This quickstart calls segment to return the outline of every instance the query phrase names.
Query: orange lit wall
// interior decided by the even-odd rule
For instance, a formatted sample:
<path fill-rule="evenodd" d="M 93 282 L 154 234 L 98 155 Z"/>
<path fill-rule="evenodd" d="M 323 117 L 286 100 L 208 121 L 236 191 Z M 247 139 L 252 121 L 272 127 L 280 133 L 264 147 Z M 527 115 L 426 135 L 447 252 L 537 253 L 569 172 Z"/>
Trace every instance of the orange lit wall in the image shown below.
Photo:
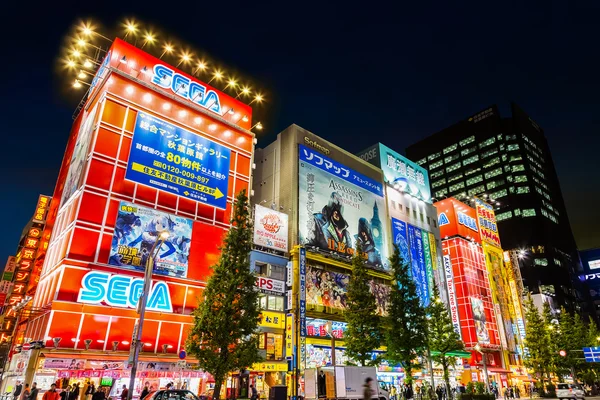
<path fill-rule="evenodd" d="M 255 138 L 246 129 L 250 127 L 251 113 L 249 107 L 220 92 L 222 103 L 237 110 L 220 116 L 159 88 L 149 85 L 146 77 L 139 73 L 140 64 L 157 60 L 121 41 L 116 41 L 111 55 L 120 59 L 126 53 L 128 64 L 111 61 L 113 67 L 102 78 L 75 123 L 70 137 L 48 217 L 52 235 L 45 258 L 42 274 L 34 299 L 34 307 L 46 307 L 48 312 L 29 322 L 27 336 L 35 340 L 45 338 L 48 349 L 53 347 L 51 338 L 61 337 L 58 353 L 83 349 L 83 340 L 92 339 L 91 350 L 110 351 L 114 341 L 119 341 L 118 351 L 128 351 L 136 315 L 134 309 L 77 303 L 82 276 L 93 270 L 142 278 L 141 272 L 107 265 L 119 202 L 124 201 L 194 220 L 187 278 L 179 278 L 155 275 L 154 280 L 167 282 L 174 313 L 147 312 L 144 328 L 144 354 L 162 353 L 163 344 L 168 346 L 168 353 L 176 353 L 183 345 L 191 319 L 190 315 L 219 255 L 218 247 L 229 226 L 234 195 L 249 187 Z M 221 209 L 125 180 L 125 175 L 136 116 L 141 110 L 229 148 L 231 152 L 226 209 Z M 79 127 L 95 106 L 96 114 L 91 142 L 85 160 L 80 187 L 70 198 L 60 201 Z M 240 111 L 247 115 L 247 120 L 242 122 Z"/>

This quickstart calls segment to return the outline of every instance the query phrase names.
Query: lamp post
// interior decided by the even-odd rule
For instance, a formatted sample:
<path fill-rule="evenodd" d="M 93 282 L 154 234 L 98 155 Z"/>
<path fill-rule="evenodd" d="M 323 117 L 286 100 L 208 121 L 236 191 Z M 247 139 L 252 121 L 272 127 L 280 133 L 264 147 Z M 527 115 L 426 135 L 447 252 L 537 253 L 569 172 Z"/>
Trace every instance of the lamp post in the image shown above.
<path fill-rule="evenodd" d="M 165 241 L 169 237 L 169 233 L 166 231 L 162 231 L 159 235 L 150 252 L 146 261 L 143 290 L 138 300 L 137 309 L 139 316 L 138 324 L 134 329 L 133 337 L 131 347 L 129 360 L 131 364 L 131 373 L 127 399 L 131 400 L 133 396 L 139 356 L 142 344 L 141 340 L 147 302 L 150 289 L 153 270 L 156 255 Z"/>
<path fill-rule="evenodd" d="M 490 391 L 489 390 L 489 378 L 487 368 L 487 360 L 482 348 L 479 343 L 477 343 L 474 348 L 475 350 L 481 354 L 482 358 L 484 373 L 484 378 L 486 386 L 486 392 Z"/>

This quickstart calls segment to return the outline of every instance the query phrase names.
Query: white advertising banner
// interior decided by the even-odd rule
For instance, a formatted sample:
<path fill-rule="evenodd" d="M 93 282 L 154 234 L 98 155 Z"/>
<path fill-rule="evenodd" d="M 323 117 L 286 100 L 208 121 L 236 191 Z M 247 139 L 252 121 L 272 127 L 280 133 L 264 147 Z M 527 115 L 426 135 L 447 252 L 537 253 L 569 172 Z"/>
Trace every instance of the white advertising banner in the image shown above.
<path fill-rule="evenodd" d="M 259 205 L 255 205 L 254 230 L 254 244 L 276 250 L 288 252 L 288 215 Z"/>

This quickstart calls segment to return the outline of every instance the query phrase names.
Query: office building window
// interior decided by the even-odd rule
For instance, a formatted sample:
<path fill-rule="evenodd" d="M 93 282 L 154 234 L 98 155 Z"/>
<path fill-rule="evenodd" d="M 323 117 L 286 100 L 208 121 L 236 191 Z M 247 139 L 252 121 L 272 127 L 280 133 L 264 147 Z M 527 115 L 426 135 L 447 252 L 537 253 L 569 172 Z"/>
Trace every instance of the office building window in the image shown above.
<path fill-rule="evenodd" d="M 490 194 L 489 197 L 492 200 L 496 200 L 500 198 L 504 197 L 508 195 L 507 189 L 503 189 L 503 190 L 498 191 Z"/>
<path fill-rule="evenodd" d="M 449 153 L 457 149 L 458 147 L 458 143 L 457 145 L 456 143 L 452 145 L 442 150 L 444 155 Z"/>
<path fill-rule="evenodd" d="M 260 308 L 264 310 L 279 311 L 284 311 L 284 298 L 281 296 L 263 295 L 259 295 L 259 302 Z"/>
<path fill-rule="evenodd" d="M 463 165 L 465 166 L 473 163 L 479 160 L 479 156 L 477 155 L 475 155 L 463 160 Z"/>
<path fill-rule="evenodd" d="M 498 157 L 494 157 L 496 158 L 492 158 L 488 160 L 487 160 L 483 166 L 484 168 L 488 168 L 500 163 L 500 158 Z"/>
<path fill-rule="evenodd" d="M 502 168 L 496 168 L 496 169 L 489 171 L 485 173 L 485 179 L 489 179 L 502 174 Z"/>
<path fill-rule="evenodd" d="M 496 215 L 496 220 L 499 221 L 505 220 L 513 217 L 512 212 L 512 211 L 509 211 L 497 214 Z"/>
<path fill-rule="evenodd" d="M 510 158 L 510 162 L 517 161 L 518 161 L 522 160 L 522 156 L 520 155 L 511 155 Z"/>
<path fill-rule="evenodd" d="M 427 157 L 428 160 L 431 161 L 435 159 L 440 157 L 441 155 L 441 154 L 439 151 L 438 153 L 432 154 Z"/>
<path fill-rule="evenodd" d="M 426 158 L 424 158 L 422 159 L 417 161 L 417 164 L 421 166 L 426 163 Z"/>
<path fill-rule="evenodd" d="M 536 216 L 536 212 L 535 209 L 524 209 L 522 212 L 522 216 L 525 217 L 532 217 Z"/>
<path fill-rule="evenodd" d="M 455 181 L 459 179 L 463 178 L 463 174 L 461 173 L 454 175 L 448 178 L 448 183 Z"/>
<path fill-rule="evenodd" d="M 514 215 L 516 216 L 520 216 L 521 214 L 521 210 L 518 208 L 514 210 Z"/>
<path fill-rule="evenodd" d="M 442 170 L 441 170 L 430 174 L 431 179 L 434 179 L 444 175 L 444 171 Z"/>
<path fill-rule="evenodd" d="M 424 215 L 423 213 L 419 213 L 420 218 L 421 222 L 424 222 Z"/>
<path fill-rule="evenodd" d="M 468 176 L 481 171 L 481 168 L 470 168 L 465 172 L 465 176 Z"/>
<path fill-rule="evenodd" d="M 527 176 L 525 175 L 518 175 L 514 177 L 514 182 L 516 183 L 520 183 L 527 182 Z"/>
<path fill-rule="evenodd" d="M 466 197 L 466 192 L 464 191 L 459 193 L 458 193 L 454 196 L 458 199 L 462 199 L 460 198 Z"/>
<path fill-rule="evenodd" d="M 434 169 L 439 167 L 443 165 L 443 160 L 439 160 L 430 164 L 430 169 Z"/>
<path fill-rule="evenodd" d="M 494 143 L 495 143 L 496 139 L 493 137 L 490 138 L 480 143 L 479 146 L 480 149 L 490 145 Z"/>
<path fill-rule="evenodd" d="M 460 158 L 460 156 L 457 152 L 456 154 L 451 155 L 444 158 L 444 162 L 447 164 L 451 162 Z"/>
<path fill-rule="evenodd" d="M 517 144 L 509 144 L 507 147 L 507 151 L 515 151 L 519 150 L 519 145 Z"/>
<path fill-rule="evenodd" d="M 459 162 L 457 163 L 456 163 L 447 167 L 446 170 L 447 173 L 454 171 L 460 168 L 461 166 L 460 162 Z"/>
<path fill-rule="evenodd" d="M 436 181 L 431 184 L 431 187 L 434 188 L 439 187 L 445 184 L 446 184 L 446 179 L 443 178 L 443 179 Z"/>
<path fill-rule="evenodd" d="M 562 262 L 558 259 L 554 258 L 554 260 L 553 258 L 554 262 L 557 266 L 561 266 L 562 264 Z"/>
<path fill-rule="evenodd" d="M 468 190 L 468 195 L 471 196 L 472 196 L 485 192 L 485 186 L 483 185 L 481 185 Z"/>
<path fill-rule="evenodd" d="M 406 207 L 406 214 L 410 216 L 410 208 L 408 207 Z"/>
<path fill-rule="evenodd" d="M 453 185 L 449 187 L 450 192 L 453 192 L 457 190 L 461 189 L 465 187 L 465 183 L 464 182 L 460 182 L 458 183 Z"/>
<path fill-rule="evenodd" d="M 475 136 L 471 136 L 469 137 L 464 139 L 459 142 L 460 146 L 465 146 L 475 141 Z"/>
<path fill-rule="evenodd" d="M 499 180 L 498 180 L 490 182 L 487 183 L 487 189 L 490 190 L 501 186 L 505 184 L 505 180 L 501 179 Z"/>
<path fill-rule="evenodd" d="M 540 266 L 547 266 L 548 264 L 548 260 L 545 258 L 538 258 L 534 259 L 534 264 Z"/>
<path fill-rule="evenodd" d="M 493 148 L 489 150 L 488 150 L 483 153 L 482 152 L 481 158 L 485 158 L 493 155 L 498 153 L 498 148 Z"/>
<path fill-rule="evenodd" d="M 512 167 L 512 171 L 513 173 L 516 172 L 524 171 L 525 169 L 524 165 L 523 164 L 519 164 L 517 165 L 513 165 Z"/>
<path fill-rule="evenodd" d="M 447 195 L 448 191 L 447 187 L 446 189 L 442 189 L 436 192 L 435 193 L 435 197 L 439 199 L 444 196 Z"/>
<path fill-rule="evenodd" d="M 467 186 L 471 186 L 472 185 L 480 182 L 483 181 L 483 177 L 482 175 L 478 175 L 476 176 L 471 178 L 466 181 L 467 182 Z"/>
<path fill-rule="evenodd" d="M 514 134 L 512 135 L 507 135 L 505 136 L 505 140 L 516 140 L 516 135 Z"/>
<path fill-rule="evenodd" d="M 476 147 L 472 147 L 470 148 L 464 149 L 460 151 L 461 156 L 465 156 L 476 151 Z"/>
<path fill-rule="evenodd" d="M 525 194 L 530 193 L 530 189 L 529 186 L 519 186 L 521 187 L 517 187 L 517 194 Z"/>

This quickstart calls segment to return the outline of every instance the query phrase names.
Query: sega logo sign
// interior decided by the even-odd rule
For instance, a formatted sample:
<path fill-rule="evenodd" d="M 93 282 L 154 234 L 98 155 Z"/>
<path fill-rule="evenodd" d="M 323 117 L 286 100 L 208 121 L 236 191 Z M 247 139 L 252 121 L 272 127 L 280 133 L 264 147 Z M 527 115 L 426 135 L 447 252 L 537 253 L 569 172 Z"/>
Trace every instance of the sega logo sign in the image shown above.
<path fill-rule="evenodd" d="M 463 225 L 470 229 L 476 231 L 474 232 L 478 232 L 477 222 L 475 218 L 469 216 L 463 213 L 459 212 L 458 215 L 458 223 Z"/>
<path fill-rule="evenodd" d="M 144 281 L 142 278 L 136 278 L 129 276 L 119 275 L 98 271 L 90 271 L 82 279 L 81 284 L 81 288 L 78 295 L 77 302 L 91 304 L 106 304 L 110 306 L 129 308 L 136 308 L 138 301 L 143 291 Z M 163 312 L 172 312 L 172 304 L 169 289 L 165 282 L 155 282 L 150 291 L 147 302 L 147 310 Z"/>
<path fill-rule="evenodd" d="M 285 282 L 264 277 L 257 277 L 256 284 L 261 291 L 281 293 L 281 294 L 285 293 Z"/>
<path fill-rule="evenodd" d="M 175 72 L 164 65 L 156 64 L 153 68 L 154 77 L 153 75 L 152 83 L 162 88 L 169 89 L 177 95 L 220 115 L 222 114 L 220 100 L 218 95 L 214 90 L 209 90 L 203 85 Z"/>

